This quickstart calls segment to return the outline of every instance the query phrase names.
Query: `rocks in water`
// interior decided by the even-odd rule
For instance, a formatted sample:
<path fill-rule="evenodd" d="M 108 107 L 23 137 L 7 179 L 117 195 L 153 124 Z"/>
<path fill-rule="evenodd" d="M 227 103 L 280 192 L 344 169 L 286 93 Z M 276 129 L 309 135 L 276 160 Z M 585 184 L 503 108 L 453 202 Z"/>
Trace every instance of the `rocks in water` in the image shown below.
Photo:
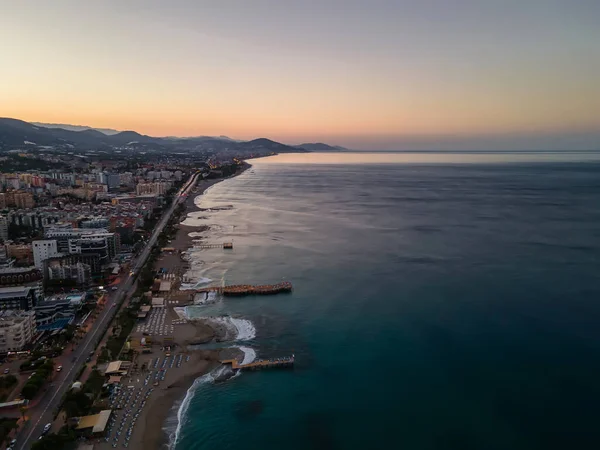
<path fill-rule="evenodd" d="M 237 371 L 235 371 L 229 367 L 225 366 L 223 366 L 222 370 L 219 370 L 214 376 L 214 382 L 217 383 L 223 382 L 228 380 L 234 376 L 236 372 Z"/>

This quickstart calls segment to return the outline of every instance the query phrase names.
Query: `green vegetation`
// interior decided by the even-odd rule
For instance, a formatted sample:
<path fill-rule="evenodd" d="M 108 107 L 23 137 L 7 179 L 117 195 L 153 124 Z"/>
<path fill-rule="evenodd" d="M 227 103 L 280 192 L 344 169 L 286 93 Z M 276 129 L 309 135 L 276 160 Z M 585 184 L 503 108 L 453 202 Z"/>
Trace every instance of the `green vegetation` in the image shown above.
<path fill-rule="evenodd" d="M 62 330 L 57 334 L 48 338 L 44 344 L 44 348 L 49 348 L 49 351 L 55 354 L 61 354 L 65 345 L 72 341 L 78 332 L 78 327 L 73 324 L 69 324 Z"/>
<path fill-rule="evenodd" d="M 9 418 L 0 418 L 0 443 L 4 443 L 9 441 L 9 435 L 12 430 L 18 428 L 17 419 Z"/>
<path fill-rule="evenodd" d="M 79 380 L 79 379 L 82 375 L 87 367 L 87 364 L 83 364 L 79 370 L 75 378 L 75 380 Z"/>
<path fill-rule="evenodd" d="M 40 355 L 35 354 L 32 358 L 31 358 L 20 365 L 20 371 L 31 371 L 35 370 L 40 367 L 45 363 L 45 359 L 40 359 Z"/>
<path fill-rule="evenodd" d="M 115 326 L 113 328 L 113 333 L 107 340 L 106 346 L 102 348 L 101 353 L 98 359 L 98 362 L 106 362 L 117 358 L 137 320 L 137 308 L 131 307 L 121 312 L 117 317 Z"/>
<path fill-rule="evenodd" d="M 31 400 L 40 390 L 45 383 L 47 379 L 52 372 L 54 368 L 54 364 L 52 360 L 46 360 L 42 365 L 37 368 L 35 373 L 27 382 L 23 387 L 21 393 L 23 398 Z"/>
<path fill-rule="evenodd" d="M 12 375 L 0 376 L 0 402 L 5 402 L 13 389 L 17 383 L 17 378 L 11 374 Z"/>
<path fill-rule="evenodd" d="M 10 173 L 15 172 L 21 172 L 29 170 L 34 170 L 45 171 L 53 169 L 67 168 L 67 165 L 63 163 L 46 161 L 29 156 L 27 157 L 21 156 L 17 154 L 5 154 L 0 165 L 0 172 Z"/>
<path fill-rule="evenodd" d="M 10 388 L 17 384 L 17 379 L 14 375 L 10 374 L 5 376 L 0 376 L 0 389 L 5 389 Z"/>
<path fill-rule="evenodd" d="M 65 448 L 66 444 L 76 441 L 76 436 L 75 432 L 71 429 L 65 426 L 60 430 L 58 434 L 54 434 L 54 433 L 46 435 L 41 439 L 33 443 L 31 450 L 55 450 Z"/>
<path fill-rule="evenodd" d="M 93 370 L 80 390 L 70 390 L 65 394 L 61 408 L 65 413 L 68 418 L 78 417 L 93 414 L 99 412 L 93 406 L 96 399 L 102 394 L 104 382 L 104 376 L 97 370 Z M 61 428 L 58 434 L 48 434 L 32 445 L 32 449 L 37 450 L 54 450 L 64 448 L 68 444 L 75 441 L 77 436 L 74 430 L 67 426 Z M 86 366 L 83 365 L 79 375 L 84 371 Z"/>
<path fill-rule="evenodd" d="M 68 418 L 92 414 L 94 412 L 92 409 L 95 399 L 101 394 L 104 383 L 104 376 L 97 370 L 93 370 L 85 384 L 83 385 L 81 390 L 77 391 L 71 390 L 65 396 L 62 407 Z"/>

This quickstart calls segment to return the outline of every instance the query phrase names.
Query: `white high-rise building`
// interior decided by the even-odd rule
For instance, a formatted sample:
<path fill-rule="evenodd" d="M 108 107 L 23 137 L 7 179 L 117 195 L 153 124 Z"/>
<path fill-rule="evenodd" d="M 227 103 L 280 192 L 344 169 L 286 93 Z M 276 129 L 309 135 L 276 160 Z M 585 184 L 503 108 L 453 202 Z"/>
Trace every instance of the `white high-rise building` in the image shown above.
<path fill-rule="evenodd" d="M 36 328 L 35 311 L 4 310 L 0 312 L 0 352 L 5 353 L 12 351 L 20 351 L 33 339 Z"/>
<path fill-rule="evenodd" d="M 37 240 L 32 243 L 34 262 L 35 267 L 43 271 L 43 262 L 48 259 L 53 257 L 60 256 L 57 247 L 57 240 Z"/>

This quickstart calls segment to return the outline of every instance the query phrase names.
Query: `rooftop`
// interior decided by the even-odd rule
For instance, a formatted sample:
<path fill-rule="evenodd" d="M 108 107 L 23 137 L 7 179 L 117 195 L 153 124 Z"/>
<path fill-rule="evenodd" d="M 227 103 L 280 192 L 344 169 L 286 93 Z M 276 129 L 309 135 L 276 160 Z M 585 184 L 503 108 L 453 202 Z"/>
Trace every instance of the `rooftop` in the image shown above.
<path fill-rule="evenodd" d="M 17 296 L 27 296 L 33 288 L 25 286 L 14 286 L 10 287 L 0 287 L 0 299 L 5 298 L 9 298 Z"/>
<path fill-rule="evenodd" d="M 18 274 L 25 273 L 38 269 L 34 266 L 31 266 L 27 267 L 12 267 L 0 268 L 0 274 L 4 275 L 7 274 Z"/>
<path fill-rule="evenodd" d="M 0 322 L 6 321 L 19 322 L 23 321 L 26 317 L 30 317 L 35 315 L 34 311 L 9 310 L 0 310 Z"/>
<path fill-rule="evenodd" d="M 103 410 L 99 413 L 94 415 L 85 416 L 81 417 L 78 424 L 77 429 L 81 429 L 92 428 L 92 433 L 99 433 L 104 431 L 108 422 L 110 416 L 113 410 Z"/>
<path fill-rule="evenodd" d="M 109 363 L 105 372 L 105 375 L 113 375 L 126 374 L 131 364 L 130 362 L 126 361 L 114 361 Z"/>

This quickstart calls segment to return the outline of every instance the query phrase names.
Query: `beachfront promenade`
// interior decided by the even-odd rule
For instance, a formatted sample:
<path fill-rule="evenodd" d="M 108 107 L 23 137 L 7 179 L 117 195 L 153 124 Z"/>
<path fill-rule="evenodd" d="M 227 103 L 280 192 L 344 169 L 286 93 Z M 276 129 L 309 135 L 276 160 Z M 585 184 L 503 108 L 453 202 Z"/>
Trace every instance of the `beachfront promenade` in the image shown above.
<path fill-rule="evenodd" d="M 263 295 L 271 295 L 281 293 L 291 292 L 293 288 L 291 282 L 283 282 L 272 285 L 240 285 L 220 286 L 197 289 L 195 293 L 217 292 L 225 296 Z"/>

